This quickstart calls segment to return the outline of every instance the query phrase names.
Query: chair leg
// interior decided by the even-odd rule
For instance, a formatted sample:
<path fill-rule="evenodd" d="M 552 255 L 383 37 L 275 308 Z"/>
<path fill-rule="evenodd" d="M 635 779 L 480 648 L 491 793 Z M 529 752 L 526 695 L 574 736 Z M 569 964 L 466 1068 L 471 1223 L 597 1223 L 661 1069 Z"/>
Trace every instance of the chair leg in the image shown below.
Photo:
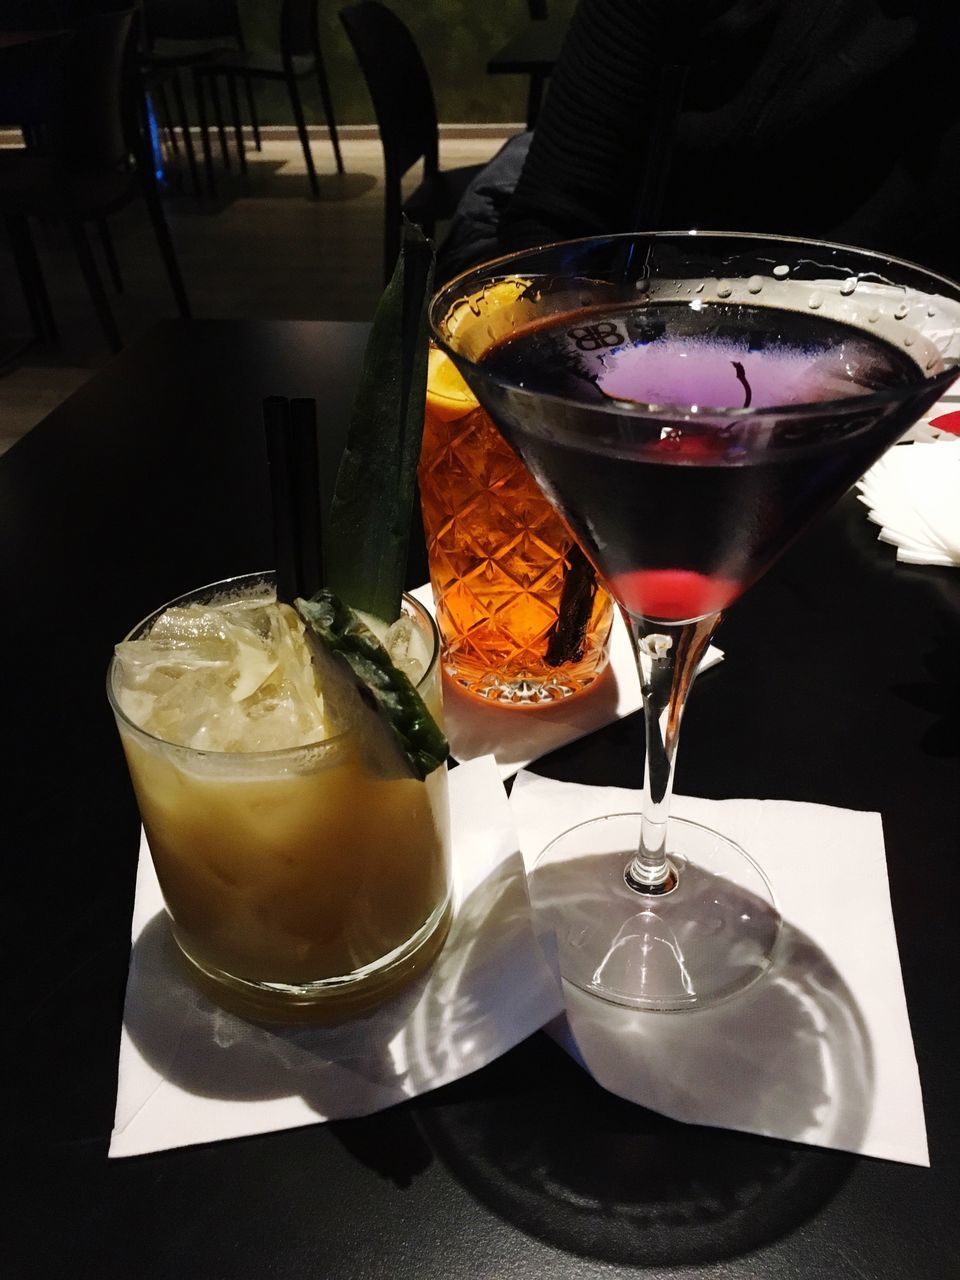
<path fill-rule="evenodd" d="M 188 117 L 179 74 L 173 79 L 173 92 L 189 170 L 195 192 L 199 196 L 202 190 Z"/>
<path fill-rule="evenodd" d="M 199 124 L 208 186 L 210 194 L 214 195 L 216 191 L 216 183 L 206 110 L 206 102 L 202 76 L 196 73 L 193 77 Z"/>
<path fill-rule="evenodd" d="M 249 74 L 244 77 L 249 116 L 253 135 L 256 152 L 262 152 L 262 143 L 253 85 L 253 79 Z"/>
<path fill-rule="evenodd" d="M 166 136 L 175 158 L 179 159 L 180 149 L 175 127 L 172 122 L 173 118 L 171 113 L 165 85 L 161 82 L 156 85 L 152 93 L 147 95 L 153 99 L 162 119 L 162 125 L 158 119 L 158 133 L 161 128 Z"/>
<path fill-rule="evenodd" d="M 306 164 L 308 176 L 312 194 L 316 199 L 319 195 L 319 186 L 313 160 L 302 103 L 296 78 L 293 74 L 288 74 L 286 79 L 289 96 Z"/>
<path fill-rule="evenodd" d="M 121 274 L 108 224 L 105 218 L 101 218 L 96 221 L 103 250 L 115 291 L 119 294 L 123 294 L 123 283 Z"/>
<path fill-rule="evenodd" d="M 222 159 L 225 171 L 229 171 L 231 166 L 225 126 L 219 90 L 218 77 L 214 74 L 209 77 L 213 112 L 218 134 Z"/>
<path fill-rule="evenodd" d="M 227 76 L 227 85 L 233 119 L 234 132 L 238 153 L 239 168 L 242 175 L 247 173 L 247 165 L 242 123 L 240 113 L 236 76 L 231 74 Z"/>
<path fill-rule="evenodd" d="M 323 109 L 330 136 L 338 173 L 344 173 L 344 166 L 341 153 L 332 99 L 324 64 L 318 48 L 315 53 L 316 72 Z"/>
<path fill-rule="evenodd" d="M 30 231 L 27 217 L 20 215 L 8 215 L 5 220 L 16 268 L 36 339 L 41 342 L 56 342 L 59 336 L 42 271 Z"/>
<path fill-rule="evenodd" d="M 191 318 L 191 312 L 177 258 L 157 188 L 150 178 L 142 176 L 143 195 L 180 315 L 186 319 Z"/>
<path fill-rule="evenodd" d="M 122 340 L 97 268 L 96 263 L 83 224 L 79 221 L 70 220 L 69 226 L 79 264 L 100 322 L 112 351 L 117 354 L 122 348 Z"/>

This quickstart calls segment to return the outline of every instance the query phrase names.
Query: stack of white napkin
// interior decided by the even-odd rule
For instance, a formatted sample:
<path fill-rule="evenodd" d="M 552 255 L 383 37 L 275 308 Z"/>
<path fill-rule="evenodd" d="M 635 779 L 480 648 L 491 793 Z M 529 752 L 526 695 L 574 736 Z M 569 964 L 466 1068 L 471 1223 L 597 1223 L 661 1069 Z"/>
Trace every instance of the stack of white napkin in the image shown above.
<path fill-rule="evenodd" d="M 949 436 L 941 439 L 903 443 L 889 450 L 859 481 L 860 499 L 869 509 L 869 518 L 880 527 L 879 539 L 897 547 L 897 559 L 903 563 L 947 566 L 960 564 L 960 438 Z"/>

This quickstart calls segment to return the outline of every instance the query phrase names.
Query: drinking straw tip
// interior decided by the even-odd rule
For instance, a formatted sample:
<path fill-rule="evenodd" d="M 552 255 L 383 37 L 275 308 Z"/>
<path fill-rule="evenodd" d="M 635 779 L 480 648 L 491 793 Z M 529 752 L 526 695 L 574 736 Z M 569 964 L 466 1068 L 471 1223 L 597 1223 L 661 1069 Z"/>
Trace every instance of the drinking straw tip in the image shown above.
<path fill-rule="evenodd" d="M 263 401 L 262 409 L 268 460 L 272 507 L 277 599 L 284 602 L 291 602 L 300 594 L 296 547 L 297 539 L 292 501 L 291 468 L 289 445 L 289 431 L 290 409 L 288 399 L 272 395 Z"/>
<path fill-rule="evenodd" d="M 315 399 L 299 398 L 290 401 L 289 444 L 293 501 L 297 539 L 299 594 L 309 599 L 323 584 L 321 507 L 319 489 L 319 467 L 316 426 L 317 416 Z"/>

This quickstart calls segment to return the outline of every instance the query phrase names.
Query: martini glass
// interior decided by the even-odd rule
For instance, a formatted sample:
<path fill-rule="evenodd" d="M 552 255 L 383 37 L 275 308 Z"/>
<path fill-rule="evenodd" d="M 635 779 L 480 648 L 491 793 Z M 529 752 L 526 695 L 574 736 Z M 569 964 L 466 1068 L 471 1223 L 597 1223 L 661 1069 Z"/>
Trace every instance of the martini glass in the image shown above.
<path fill-rule="evenodd" d="M 730 997 L 756 982 L 773 960 L 781 923 L 774 894 L 760 863 L 719 832 L 668 816 L 680 726 L 697 667 L 725 611 L 758 579 L 802 530 L 832 503 L 943 394 L 956 375 L 960 346 L 960 286 L 909 263 L 838 245 L 734 233 L 664 232 L 595 238 L 549 245 L 484 264 L 451 281 L 431 303 L 431 330 L 563 518 L 620 607 L 633 643 L 643 688 L 646 746 L 642 813 L 612 815 L 580 824 L 553 841 L 542 853 L 530 878 L 532 906 L 557 933 L 562 975 L 579 988 L 619 1004 L 654 1010 L 696 1009 Z"/>

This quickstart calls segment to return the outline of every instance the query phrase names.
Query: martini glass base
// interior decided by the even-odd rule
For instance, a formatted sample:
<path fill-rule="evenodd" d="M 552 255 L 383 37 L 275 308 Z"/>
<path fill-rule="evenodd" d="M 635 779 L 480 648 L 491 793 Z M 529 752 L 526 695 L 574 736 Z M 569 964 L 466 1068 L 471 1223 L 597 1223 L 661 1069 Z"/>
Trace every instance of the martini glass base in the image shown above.
<path fill-rule="evenodd" d="M 613 1003 L 651 1011 L 695 1010 L 726 1000 L 753 985 L 770 967 L 782 922 L 769 884 L 759 866 L 734 842 L 698 823 L 671 818 L 668 831 L 668 856 L 677 874 L 677 886 L 667 894 L 639 893 L 624 878 L 638 846 L 641 814 L 616 814 L 583 823 L 561 834 L 543 850 L 530 877 L 531 902 L 539 924 L 548 926 L 557 934 L 561 975 L 579 989 Z"/>

